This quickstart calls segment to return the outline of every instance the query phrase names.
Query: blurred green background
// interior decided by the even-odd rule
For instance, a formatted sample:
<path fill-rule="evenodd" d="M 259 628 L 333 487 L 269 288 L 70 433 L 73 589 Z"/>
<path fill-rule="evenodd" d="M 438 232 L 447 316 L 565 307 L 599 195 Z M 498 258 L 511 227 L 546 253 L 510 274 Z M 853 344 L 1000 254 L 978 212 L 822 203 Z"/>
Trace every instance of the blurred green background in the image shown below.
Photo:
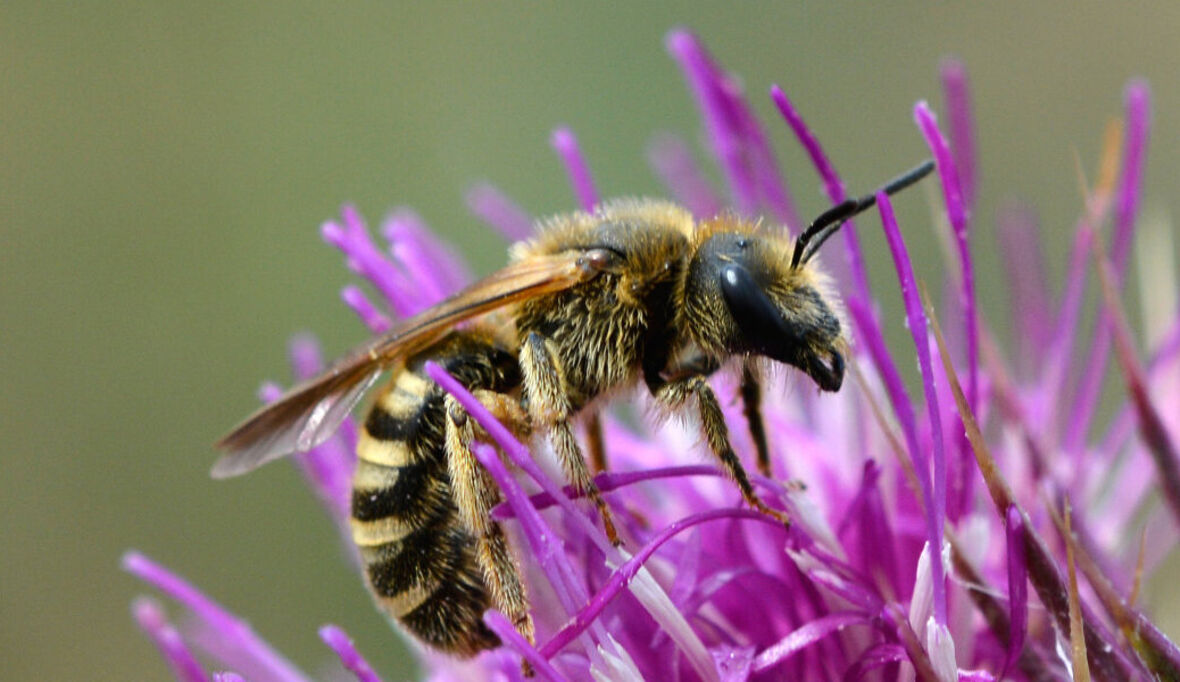
<path fill-rule="evenodd" d="M 958 3 L 699 4 L 617 8 L 456 4 L 308 3 L 43 3 L 8 1 L 0 7 L 0 427 L 4 445 L 0 461 L 0 655 L 5 679 L 167 679 L 167 671 L 128 617 L 128 601 L 143 588 L 117 569 L 121 552 L 136 547 L 193 579 L 311 672 L 330 658 L 315 632 L 326 621 L 344 626 L 387 679 L 398 679 L 405 653 L 343 561 L 334 530 L 291 466 L 278 465 L 229 483 L 209 480 L 213 440 L 254 406 L 260 380 L 287 377 L 284 347 L 293 330 L 312 330 L 336 353 L 367 335 L 336 297 L 350 276 L 318 236 L 318 224 L 351 201 L 373 222 L 395 205 L 411 204 L 485 273 L 503 262 L 502 241 L 466 213 L 461 194 L 474 180 L 491 178 L 536 215 L 572 207 L 573 199 L 547 139 L 556 123 L 576 130 L 604 195 L 661 193 L 644 156 L 653 132 L 670 129 L 696 141 L 699 118 L 662 40 L 672 25 L 695 27 L 722 64 L 742 76 L 774 139 L 803 214 L 825 207 L 815 176 L 763 94 L 779 82 L 801 109 L 853 189 L 867 189 L 925 155 L 909 110 L 922 97 L 942 109 L 936 68 L 945 54 L 963 57 L 973 80 L 982 162 L 977 258 L 986 311 L 997 321 L 1005 311 L 990 219 L 1006 199 L 1022 196 L 1041 209 L 1057 274 L 1079 204 L 1074 149 L 1093 167 L 1104 123 L 1119 112 L 1128 77 L 1145 75 L 1154 87 L 1154 125 L 1145 193 L 1148 208 L 1173 210 L 1180 159 L 1180 41 L 1180 4 Z M 938 256 L 922 198 L 901 200 L 902 222 L 920 226 L 910 245 L 931 275 Z M 866 234 L 875 279 L 890 287 L 879 234 Z M 1180 629 L 1176 615 L 1162 615 L 1174 634 Z"/>

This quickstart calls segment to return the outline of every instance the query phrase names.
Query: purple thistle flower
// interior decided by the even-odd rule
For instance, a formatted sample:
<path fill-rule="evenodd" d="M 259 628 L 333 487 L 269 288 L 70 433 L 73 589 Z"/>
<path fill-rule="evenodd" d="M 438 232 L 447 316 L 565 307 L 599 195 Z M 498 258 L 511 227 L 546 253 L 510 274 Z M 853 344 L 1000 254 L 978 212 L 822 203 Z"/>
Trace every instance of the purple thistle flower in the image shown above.
<path fill-rule="evenodd" d="M 523 659 L 541 680 L 961 680 L 1178 679 L 1180 652 L 1129 597 L 1138 571 L 1157 568 L 1180 520 L 1180 389 L 1180 317 L 1150 322 L 1164 332 L 1144 360 L 1137 356 L 1119 300 L 1137 217 L 1148 129 L 1149 91 L 1138 81 L 1127 90 L 1128 143 L 1118 178 L 1108 173 L 1081 211 L 1071 262 L 1054 309 L 1032 210 L 1001 214 L 1001 247 L 1014 281 L 1011 325 L 1036 343 L 1019 349 L 1020 370 L 1011 370 L 976 305 L 970 232 L 979 179 L 967 80 L 962 64 L 943 67 L 951 141 L 925 103 L 915 108 L 916 124 L 938 164 L 943 209 L 957 249 L 946 270 L 958 276 L 954 317 L 936 318 L 907 255 L 905 235 L 886 194 L 877 195 L 882 236 L 871 216 L 845 228 L 839 286 L 849 309 L 854 380 L 841 393 L 816 397 L 778 377 L 764 390 L 763 409 L 777 478 L 752 477 L 761 495 L 790 513 L 791 529 L 740 505 L 740 496 L 716 465 L 699 463 L 694 431 L 674 422 L 635 430 L 608 416 L 602 421 L 613 468 L 595 479 L 620 523 L 625 546 L 614 548 L 583 501 L 552 474 L 545 442 L 521 443 L 441 367 L 428 362 L 427 374 L 458 400 L 496 445 L 476 443 L 472 452 L 505 494 L 493 515 L 512 531 L 533 600 L 538 641 L 532 645 L 493 609 L 483 619 L 504 645 L 465 662 L 420 649 L 421 666 L 430 680 L 520 680 Z M 792 230 L 800 225 L 763 130 L 739 89 L 690 33 L 675 30 L 666 42 L 690 84 L 731 197 L 714 192 L 683 142 L 665 136 L 652 147 L 649 158 L 670 193 L 702 218 L 728 208 L 747 214 L 764 209 Z M 461 287 L 470 277 L 462 261 L 408 210 L 391 213 L 374 242 L 358 212 L 348 207 L 322 233 L 379 299 L 350 284 L 341 296 L 366 327 L 377 333 Z M 133 613 L 178 680 L 310 680 L 238 618 L 178 576 L 139 554 L 128 553 L 123 567 L 184 607 L 187 616 L 174 626 L 154 600 L 136 600 Z M 296 459 L 333 520 L 346 530 L 357 427 L 349 419 L 333 437 Z M 905 313 L 888 320 L 878 314 L 860 244 L 883 239 L 892 252 Z M 834 165 L 785 93 L 775 86 L 771 98 L 810 158 L 833 203 L 847 198 Z M 491 185 L 480 185 L 467 196 L 472 212 L 513 240 L 523 237 L 530 215 Z M 562 127 L 550 138 L 569 173 L 577 203 L 588 209 L 600 199 L 574 133 Z M 380 680 L 342 628 L 325 625 L 319 634 L 344 668 L 360 682 Z M 1112 345 L 1126 387 L 1120 408 L 1108 424 L 1092 417 Z M 1074 352 L 1088 281 L 1102 292 L 1094 343 L 1086 355 Z M 300 337 L 290 348 L 297 381 L 324 368 L 313 340 Z M 754 450 L 737 401 L 722 401 L 736 451 L 749 462 Z M 884 326 L 905 321 L 916 351 L 887 347 Z M 909 396 L 900 366 L 920 370 L 921 400 Z M 735 378 L 713 378 L 719 396 L 735 395 Z M 1109 248 L 1098 230 L 1113 209 L 1115 225 Z M 1148 532 L 1151 548 L 1140 560 L 1134 539 Z M 1106 166 L 1115 169 L 1118 147 L 1111 145 Z M 268 385 L 261 396 L 271 401 L 280 390 Z M 1161 491 L 1168 505 L 1148 505 Z M 941 328 L 957 331 L 949 344 Z"/>

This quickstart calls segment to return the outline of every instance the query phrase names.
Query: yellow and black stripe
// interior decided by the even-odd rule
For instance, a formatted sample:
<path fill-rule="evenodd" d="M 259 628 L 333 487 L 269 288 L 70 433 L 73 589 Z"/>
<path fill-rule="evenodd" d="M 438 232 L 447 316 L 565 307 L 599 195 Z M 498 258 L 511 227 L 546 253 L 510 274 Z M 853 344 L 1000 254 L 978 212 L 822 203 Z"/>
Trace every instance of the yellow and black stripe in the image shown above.
<path fill-rule="evenodd" d="M 489 593 L 475 554 L 476 541 L 460 520 L 452 492 L 446 460 L 444 391 L 424 374 L 422 366 L 429 359 L 441 365 L 467 388 L 509 393 L 519 387 L 520 375 L 515 355 L 486 334 L 471 330 L 453 332 L 409 361 L 373 405 L 359 437 L 352 495 L 352 531 L 373 595 L 384 612 L 397 619 L 420 640 L 453 655 L 468 656 L 499 645 L 499 639 L 482 622 L 482 613 L 491 606 Z"/>

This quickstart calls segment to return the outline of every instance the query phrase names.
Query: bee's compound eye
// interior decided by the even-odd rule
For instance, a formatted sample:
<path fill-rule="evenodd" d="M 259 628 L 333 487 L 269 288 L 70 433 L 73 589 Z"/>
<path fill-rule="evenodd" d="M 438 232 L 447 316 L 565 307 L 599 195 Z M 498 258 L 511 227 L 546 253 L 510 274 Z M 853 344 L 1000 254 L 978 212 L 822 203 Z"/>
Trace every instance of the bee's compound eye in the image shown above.
<path fill-rule="evenodd" d="M 802 342 L 795 329 L 788 325 L 779 311 L 748 270 L 737 264 L 730 263 L 723 267 L 719 274 L 722 297 L 742 336 L 741 349 L 761 354 L 776 359 L 785 360 Z"/>

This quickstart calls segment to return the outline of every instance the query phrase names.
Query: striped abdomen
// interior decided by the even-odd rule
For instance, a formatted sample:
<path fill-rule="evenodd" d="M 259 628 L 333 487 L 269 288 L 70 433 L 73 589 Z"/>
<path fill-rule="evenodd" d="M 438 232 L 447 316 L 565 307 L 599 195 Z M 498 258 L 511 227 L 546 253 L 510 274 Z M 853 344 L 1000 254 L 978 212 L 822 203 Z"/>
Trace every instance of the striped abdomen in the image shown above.
<path fill-rule="evenodd" d="M 407 363 L 373 405 L 359 436 L 352 499 L 352 531 L 373 595 L 384 612 L 400 621 L 418 640 L 454 655 L 467 656 L 499 645 L 499 639 L 482 623 L 482 614 L 492 604 L 475 552 L 475 540 L 460 520 L 452 493 L 446 458 L 444 391 L 422 373 L 422 365 L 428 358 L 441 365 L 468 388 L 507 392 L 519 386 L 519 372 L 514 355 L 485 335 L 472 331 L 454 332 Z"/>

